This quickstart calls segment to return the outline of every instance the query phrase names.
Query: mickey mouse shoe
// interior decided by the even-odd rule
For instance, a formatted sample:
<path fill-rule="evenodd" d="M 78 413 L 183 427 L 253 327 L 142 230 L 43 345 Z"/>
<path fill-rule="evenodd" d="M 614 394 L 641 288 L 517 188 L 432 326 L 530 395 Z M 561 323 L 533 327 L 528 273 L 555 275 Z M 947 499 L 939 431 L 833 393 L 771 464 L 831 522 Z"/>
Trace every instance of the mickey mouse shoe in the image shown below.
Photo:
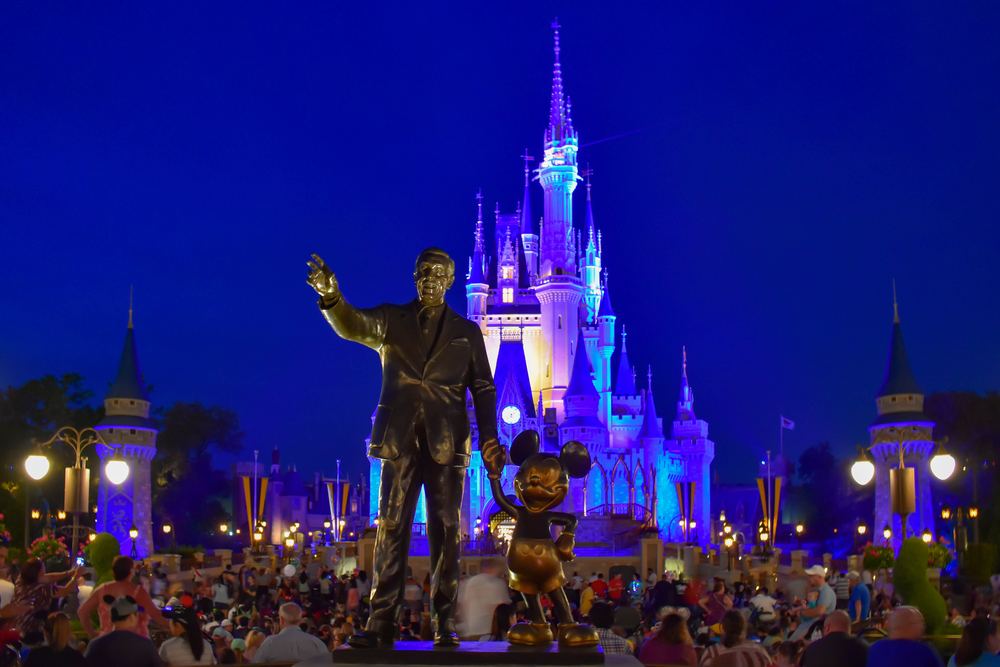
<path fill-rule="evenodd" d="M 567 647 L 589 647 L 598 645 L 599 641 L 598 635 L 595 629 L 591 627 L 577 623 L 571 623 L 558 625 L 558 642 L 560 646 Z"/>
<path fill-rule="evenodd" d="M 512 644 L 518 645 L 535 646 L 550 644 L 553 640 L 551 629 L 548 623 L 543 623 L 539 624 L 520 622 L 511 627 L 508 633 L 508 641 Z"/>

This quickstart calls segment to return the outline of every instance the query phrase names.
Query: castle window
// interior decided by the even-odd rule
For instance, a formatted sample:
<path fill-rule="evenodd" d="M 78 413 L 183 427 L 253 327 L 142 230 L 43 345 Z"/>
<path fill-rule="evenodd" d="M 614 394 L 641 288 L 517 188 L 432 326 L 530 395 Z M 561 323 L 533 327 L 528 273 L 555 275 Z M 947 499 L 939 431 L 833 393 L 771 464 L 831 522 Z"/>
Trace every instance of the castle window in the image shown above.
<path fill-rule="evenodd" d="M 562 317 L 560 314 L 558 317 L 558 329 L 562 329 Z"/>
<path fill-rule="evenodd" d="M 513 279 L 513 266 L 507 266 L 502 268 L 502 278 L 508 280 Z"/>
<path fill-rule="evenodd" d="M 503 303 L 512 303 L 514 299 L 513 298 L 513 288 L 503 288 Z"/>
<path fill-rule="evenodd" d="M 133 406 L 135 405 L 135 401 L 134 400 L 130 400 L 129 404 Z"/>
<path fill-rule="evenodd" d="M 116 398 L 114 401 L 115 406 L 116 405 L 120 404 L 119 403 L 119 402 Z"/>
<path fill-rule="evenodd" d="M 897 400 L 895 396 L 894 396 L 890 399 L 893 404 Z"/>
<path fill-rule="evenodd" d="M 114 430 L 114 429 L 112 428 L 108 429 L 108 431 L 111 435 L 112 434 L 114 433 Z"/>
<path fill-rule="evenodd" d="M 130 433 L 131 435 L 135 435 L 136 433 L 136 429 L 130 429 Z"/>

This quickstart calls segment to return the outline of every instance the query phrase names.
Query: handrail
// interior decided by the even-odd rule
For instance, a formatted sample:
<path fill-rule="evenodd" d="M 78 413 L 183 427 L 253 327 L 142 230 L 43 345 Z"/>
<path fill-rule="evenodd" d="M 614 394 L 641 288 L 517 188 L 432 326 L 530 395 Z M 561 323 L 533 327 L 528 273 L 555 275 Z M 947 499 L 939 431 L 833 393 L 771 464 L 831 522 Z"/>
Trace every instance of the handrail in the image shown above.
<path fill-rule="evenodd" d="M 651 517 L 637 525 L 613 535 L 611 540 L 612 552 L 631 548 L 638 544 L 642 534 L 652 529 Z"/>

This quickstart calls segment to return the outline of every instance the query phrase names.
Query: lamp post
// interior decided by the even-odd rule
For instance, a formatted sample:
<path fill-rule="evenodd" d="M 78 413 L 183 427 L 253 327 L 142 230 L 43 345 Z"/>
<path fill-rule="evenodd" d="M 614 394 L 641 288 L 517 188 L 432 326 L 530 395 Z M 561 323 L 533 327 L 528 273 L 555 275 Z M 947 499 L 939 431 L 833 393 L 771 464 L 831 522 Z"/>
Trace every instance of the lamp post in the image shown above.
<path fill-rule="evenodd" d="M 133 523 L 130 529 L 128 534 L 131 539 L 131 549 L 130 556 L 133 561 L 137 559 L 137 555 L 136 540 L 138 536 L 139 532 Z"/>
<path fill-rule="evenodd" d="M 727 557 L 727 572 L 732 570 L 732 551 L 734 543 L 734 539 L 731 535 L 727 535 L 724 539 L 724 544 L 726 549 Z"/>
<path fill-rule="evenodd" d="M 795 527 L 795 536 L 797 541 L 799 552 L 802 548 L 802 535 L 804 531 L 804 524 L 798 523 Z"/>
<path fill-rule="evenodd" d="M 54 442 L 60 441 L 72 448 L 75 454 L 74 466 L 65 468 L 65 486 L 64 511 L 73 515 L 72 539 L 72 558 L 76 557 L 79 535 L 79 515 L 89 511 L 90 470 L 86 467 L 87 457 L 82 456 L 85 449 L 90 446 L 102 445 L 116 451 L 105 467 L 105 474 L 112 484 L 118 485 L 125 481 L 129 473 L 128 464 L 119 457 L 120 448 L 114 448 L 107 444 L 94 428 L 76 429 L 68 426 L 60 428 L 49 440 L 38 444 L 39 449 L 43 447 L 51 447 Z M 32 477 L 39 480 L 48 470 L 48 463 L 45 459 L 44 469 L 39 477 Z M 41 456 L 33 456 L 26 461 L 26 469 L 31 459 L 45 458 Z M 135 538 L 133 538 L 133 553 L 135 550 Z"/>
<path fill-rule="evenodd" d="M 900 516 L 902 532 L 901 539 L 905 540 L 907 536 L 907 517 L 916 511 L 916 483 L 915 468 L 906 467 L 904 459 L 904 443 L 919 440 L 921 433 L 921 428 L 915 426 L 891 427 L 880 433 L 871 446 L 866 448 L 859 445 L 860 459 L 852 466 L 851 475 L 859 485 L 867 485 L 875 475 L 875 465 L 867 459 L 866 454 L 872 447 L 887 443 L 897 443 L 898 466 L 889 470 L 890 482 L 891 512 Z M 943 449 L 948 438 L 944 438 L 938 445 L 938 453 L 931 459 L 930 466 L 932 473 L 940 479 L 947 479 L 954 471 L 955 463 L 954 458 Z"/>
<path fill-rule="evenodd" d="M 170 540 L 170 547 L 174 548 L 176 544 L 176 538 L 172 523 L 169 518 L 164 520 L 162 527 L 162 530 L 165 536 L 169 536 Z"/>
<path fill-rule="evenodd" d="M 886 542 L 886 546 L 890 546 L 889 545 L 892 535 L 892 531 L 888 524 L 886 524 L 883 529 L 882 533 L 884 538 Z"/>
<path fill-rule="evenodd" d="M 331 543 L 331 537 L 330 529 L 332 524 L 331 524 L 330 520 L 325 520 L 323 524 L 326 543 L 329 546 Z"/>

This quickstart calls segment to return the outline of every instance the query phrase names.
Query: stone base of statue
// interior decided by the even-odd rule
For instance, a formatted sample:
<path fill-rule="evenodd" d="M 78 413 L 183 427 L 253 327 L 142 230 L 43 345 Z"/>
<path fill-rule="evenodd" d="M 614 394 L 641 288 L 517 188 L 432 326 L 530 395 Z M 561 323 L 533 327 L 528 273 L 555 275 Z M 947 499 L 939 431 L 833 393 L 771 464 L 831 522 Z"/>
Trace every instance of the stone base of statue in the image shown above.
<path fill-rule="evenodd" d="M 333 664 L 356 665 L 383 665 L 442 666 L 453 667 L 550 665 L 558 667 L 578 667 L 606 664 L 605 655 L 600 647 L 576 648 L 560 648 L 556 643 L 546 646 L 513 646 L 506 642 L 490 642 L 464 641 L 456 648 L 434 648 L 432 642 L 396 641 L 393 648 L 353 649 L 344 645 L 333 652 L 332 660 Z M 621 656 L 608 656 L 607 664 L 615 664 L 621 667 L 638 664 L 637 662 L 619 663 L 610 659 Z M 319 664 L 329 664 L 329 659 L 324 659 Z M 308 662 L 300 664 L 315 664 Z"/>

